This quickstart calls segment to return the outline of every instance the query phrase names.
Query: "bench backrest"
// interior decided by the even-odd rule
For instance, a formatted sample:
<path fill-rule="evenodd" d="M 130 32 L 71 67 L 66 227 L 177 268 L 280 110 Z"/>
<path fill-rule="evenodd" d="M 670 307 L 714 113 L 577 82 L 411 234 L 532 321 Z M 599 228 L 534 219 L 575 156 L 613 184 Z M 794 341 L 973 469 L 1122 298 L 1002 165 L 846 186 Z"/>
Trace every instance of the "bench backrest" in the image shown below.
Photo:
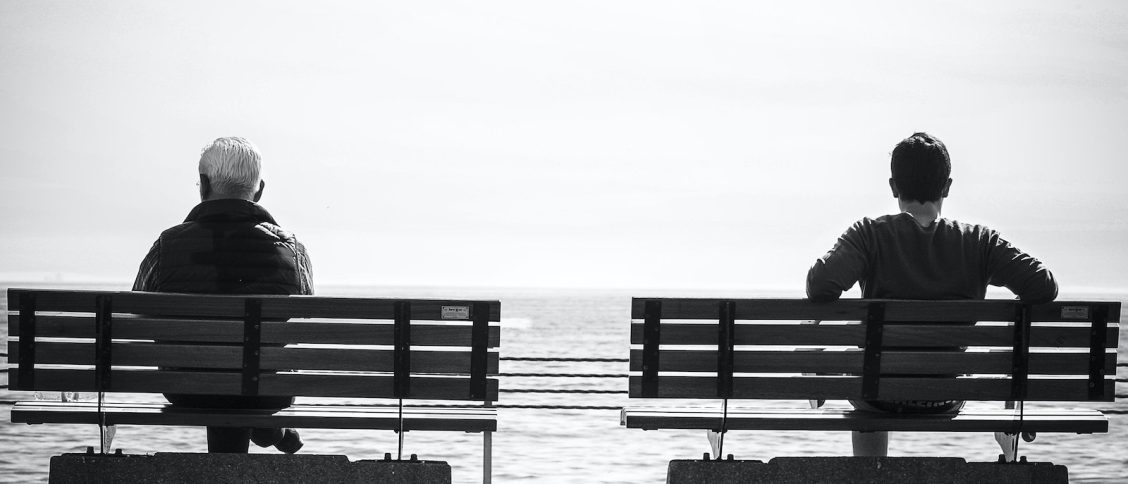
<path fill-rule="evenodd" d="M 304 296 L 232 296 L 123 292 L 10 289 L 8 293 L 9 363 L 9 380 L 12 390 L 97 391 L 237 395 L 271 395 L 497 401 L 500 302 L 488 301 L 347 298 Z"/>
<path fill-rule="evenodd" d="M 804 299 L 706 299 L 634 298 L 632 306 L 629 396 L 642 398 L 777 399 L 1113 401 L 1120 305 L 1116 302 L 1058 302 L 1028 306 L 1015 301 L 974 301 L 844 300 L 817 304 Z"/>

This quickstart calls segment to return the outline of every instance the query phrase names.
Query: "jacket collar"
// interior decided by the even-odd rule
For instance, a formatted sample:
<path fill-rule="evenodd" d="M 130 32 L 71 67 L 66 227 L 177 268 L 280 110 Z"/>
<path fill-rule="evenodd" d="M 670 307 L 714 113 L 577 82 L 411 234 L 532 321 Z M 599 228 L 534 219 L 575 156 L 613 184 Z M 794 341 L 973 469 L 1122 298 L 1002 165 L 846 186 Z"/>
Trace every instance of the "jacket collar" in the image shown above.
<path fill-rule="evenodd" d="M 184 223 L 193 222 L 230 222 L 239 221 L 260 223 L 266 222 L 277 226 L 277 223 L 267 210 L 261 206 L 251 201 L 239 199 L 216 199 L 202 202 L 193 208 L 186 218 Z"/>

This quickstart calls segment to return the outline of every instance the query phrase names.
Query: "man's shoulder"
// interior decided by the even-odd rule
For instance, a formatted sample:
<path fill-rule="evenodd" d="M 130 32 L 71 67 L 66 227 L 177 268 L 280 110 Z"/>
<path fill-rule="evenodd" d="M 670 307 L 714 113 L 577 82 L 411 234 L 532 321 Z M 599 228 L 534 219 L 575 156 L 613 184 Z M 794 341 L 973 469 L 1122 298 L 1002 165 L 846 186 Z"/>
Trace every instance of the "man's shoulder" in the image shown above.
<path fill-rule="evenodd" d="M 288 244 L 301 245 L 293 233 L 282 228 L 274 223 L 263 221 L 250 221 L 252 222 L 230 224 L 242 226 L 235 230 L 247 234 L 253 234 L 253 238 L 259 238 L 273 242 L 279 242 Z M 160 239 L 165 240 L 195 236 L 202 230 L 207 230 L 202 222 L 189 221 L 171 227 L 161 232 Z M 228 230 L 232 230 L 229 224 Z"/>
<path fill-rule="evenodd" d="M 942 218 L 938 220 L 939 226 L 951 231 L 955 231 L 968 236 L 973 236 L 979 238 L 988 238 L 999 235 L 996 231 L 983 224 L 967 223 L 952 219 Z"/>
<path fill-rule="evenodd" d="M 906 213 L 881 215 L 877 217 L 862 217 L 851 226 L 856 229 L 876 229 L 897 227 L 902 225 L 912 227 L 918 225 L 912 216 Z M 936 221 L 936 227 L 946 230 L 970 234 L 994 234 L 998 232 L 982 224 L 966 223 L 955 219 L 941 218 Z"/>
<path fill-rule="evenodd" d="M 261 222 L 255 225 L 255 229 L 267 236 L 284 243 L 300 245 L 293 233 L 283 229 L 279 226 L 275 224 L 267 222 Z"/>
<path fill-rule="evenodd" d="M 166 229 L 160 233 L 160 239 L 166 239 L 179 236 L 191 230 L 194 226 L 196 222 L 183 222 Z"/>
<path fill-rule="evenodd" d="M 876 217 L 864 217 L 858 220 L 851 225 L 850 230 L 857 231 L 867 231 L 879 229 L 895 225 L 897 222 L 896 217 L 899 215 L 884 215 Z"/>

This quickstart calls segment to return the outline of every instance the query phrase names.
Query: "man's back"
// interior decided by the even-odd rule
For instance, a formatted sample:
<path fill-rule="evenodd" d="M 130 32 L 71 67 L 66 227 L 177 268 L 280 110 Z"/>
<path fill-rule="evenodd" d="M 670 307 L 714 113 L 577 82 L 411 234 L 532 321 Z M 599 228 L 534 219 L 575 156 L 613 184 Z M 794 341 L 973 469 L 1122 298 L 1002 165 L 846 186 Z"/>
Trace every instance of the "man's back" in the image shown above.
<path fill-rule="evenodd" d="M 858 221 L 846 231 L 828 253 L 816 261 L 808 273 L 807 288 L 808 297 L 814 300 L 834 300 L 855 283 L 860 282 L 863 298 L 919 299 L 983 299 L 988 285 L 1005 286 L 1024 300 L 1033 302 L 1050 301 L 1056 297 L 1057 285 L 1051 273 L 1035 258 L 1019 250 L 988 228 L 940 218 L 923 227 L 908 212 Z"/>
<path fill-rule="evenodd" d="M 223 199 L 202 202 L 191 211 L 184 222 L 163 232 L 143 262 L 133 290 L 165 292 L 231 294 L 312 294 L 309 259 L 302 244 L 289 233 L 281 229 L 270 214 L 260 206 L 247 200 Z"/>

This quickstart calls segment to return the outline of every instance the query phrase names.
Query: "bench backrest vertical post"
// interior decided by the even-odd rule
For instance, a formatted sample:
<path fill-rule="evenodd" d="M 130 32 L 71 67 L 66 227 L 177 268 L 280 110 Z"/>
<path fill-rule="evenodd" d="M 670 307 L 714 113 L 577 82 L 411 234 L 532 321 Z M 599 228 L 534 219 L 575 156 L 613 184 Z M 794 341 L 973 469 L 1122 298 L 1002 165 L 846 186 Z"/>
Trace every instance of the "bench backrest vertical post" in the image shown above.
<path fill-rule="evenodd" d="M 1029 371 L 1028 361 L 1029 353 L 1029 333 L 1031 324 L 1029 306 L 1024 304 L 1018 304 L 1015 308 L 1014 329 L 1014 338 L 1012 350 L 1012 367 L 1011 382 L 1012 386 L 1010 400 L 1020 402 L 1026 400 L 1027 395 Z"/>
<path fill-rule="evenodd" d="M 482 399 L 485 404 L 489 405 L 490 403 L 486 390 L 486 378 L 489 320 L 489 303 L 476 303 L 471 307 L 472 315 L 471 358 L 469 396 L 473 399 Z"/>
<path fill-rule="evenodd" d="M 259 378 L 261 358 L 261 320 L 262 300 L 255 298 L 248 298 L 244 301 L 243 350 L 242 377 L 242 391 L 244 395 L 254 396 L 259 394 Z"/>
<path fill-rule="evenodd" d="M 95 346 L 96 359 L 95 364 L 95 387 L 98 392 L 109 391 L 112 387 L 111 375 L 112 361 L 112 325 L 113 319 L 112 314 L 112 298 L 108 295 L 100 295 L 95 298 L 95 329 L 96 333 Z"/>
<path fill-rule="evenodd" d="M 394 397 L 401 399 L 410 397 L 410 370 L 411 366 L 410 355 L 410 348 L 411 306 L 409 302 L 401 301 L 395 303 L 394 312 L 393 340 L 394 346 Z"/>
<path fill-rule="evenodd" d="M 735 329 L 735 301 L 720 301 L 719 306 L 718 343 L 717 362 L 717 398 L 729 399 L 732 395 L 733 387 L 733 373 Z"/>
<path fill-rule="evenodd" d="M 35 388 L 35 364 L 36 353 L 35 349 L 36 327 L 36 298 L 34 294 L 20 293 L 18 297 L 19 323 L 20 338 L 17 376 L 20 383 L 24 388 Z"/>
<path fill-rule="evenodd" d="M 660 329 L 662 305 L 661 301 L 655 300 L 646 300 L 644 310 L 643 347 L 641 397 L 658 397 L 658 383 L 660 335 Z"/>
<path fill-rule="evenodd" d="M 1094 400 L 1102 400 L 1106 397 L 1104 384 L 1105 368 L 1104 363 L 1108 321 L 1108 305 L 1099 305 L 1094 308 L 1089 308 L 1093 315 L 1090 330 L 1089 375 L 1089 399 Z"/>
<path fill-rule="evenodd" d="M 883 303 L 877 302 L 871 302 L 868 306 L 864 347 L 862 389 L 863 400 L 878 400 L 879 386 L 881 372 L 881 355 L 882 351 L 885 307 Z"/>

